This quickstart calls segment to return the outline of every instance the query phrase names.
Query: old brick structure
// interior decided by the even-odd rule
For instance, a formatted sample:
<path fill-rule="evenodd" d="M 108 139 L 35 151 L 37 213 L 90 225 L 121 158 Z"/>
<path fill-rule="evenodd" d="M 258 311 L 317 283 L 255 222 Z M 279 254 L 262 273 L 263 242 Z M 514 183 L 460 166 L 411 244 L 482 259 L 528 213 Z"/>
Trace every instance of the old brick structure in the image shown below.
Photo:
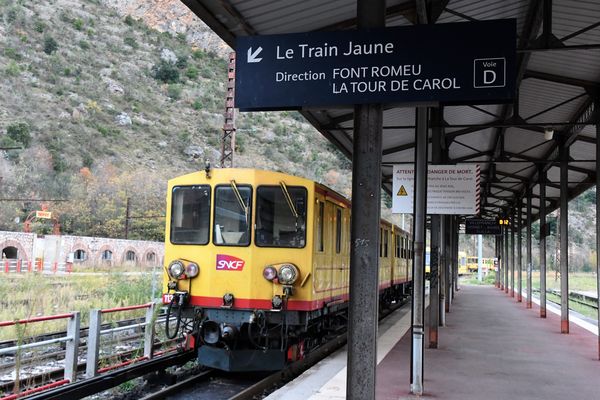
<path fill-rule="evenodd" d="M 46 263 L 76 263 L 94 265 L 104 264 L 115 265 L 127 265 L 148 266 L 161 265 L 164 257 L 164 243 L 148 241 L 62 235 L 38 235 L 30 233 L 0 231 L 0 244 L 2 251 L 2 258 L 15 259 L 26 261 L 42 260 Z"/>

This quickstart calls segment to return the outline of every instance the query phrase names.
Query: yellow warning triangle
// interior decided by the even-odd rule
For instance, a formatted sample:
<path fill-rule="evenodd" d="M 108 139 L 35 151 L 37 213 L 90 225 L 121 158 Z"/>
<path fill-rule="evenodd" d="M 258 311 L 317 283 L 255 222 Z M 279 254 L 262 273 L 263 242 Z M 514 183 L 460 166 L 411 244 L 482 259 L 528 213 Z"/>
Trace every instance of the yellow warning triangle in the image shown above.
<path fill-rule="evenodd" d="M 407 196 L 408 194 L 404 186 L 405 185 L 402 185 L 399 190 L 397 194 L 399 196 Z"/>

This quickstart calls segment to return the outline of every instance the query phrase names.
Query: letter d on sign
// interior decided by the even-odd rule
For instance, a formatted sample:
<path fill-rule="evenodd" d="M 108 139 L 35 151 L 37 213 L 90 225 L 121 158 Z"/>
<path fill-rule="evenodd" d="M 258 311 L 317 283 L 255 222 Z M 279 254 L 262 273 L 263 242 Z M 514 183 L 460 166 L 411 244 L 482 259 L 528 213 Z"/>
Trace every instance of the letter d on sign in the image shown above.
<path fill-rule="evenodd" d="M 496 78 L 496 72 L 491 70 L 485 70 L 484 73 L 484 84 L 491 84 L 495 82 Z"/>

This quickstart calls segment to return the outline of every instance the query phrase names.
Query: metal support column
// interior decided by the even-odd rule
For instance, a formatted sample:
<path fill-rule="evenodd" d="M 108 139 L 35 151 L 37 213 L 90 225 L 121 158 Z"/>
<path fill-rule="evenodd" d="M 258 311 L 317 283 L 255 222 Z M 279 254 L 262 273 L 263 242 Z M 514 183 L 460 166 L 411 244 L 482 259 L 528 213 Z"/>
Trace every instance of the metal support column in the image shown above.
<path fill-rule="evenodd" d="M 518 245 L 517 246 L 518 270 L 517 281 L 517 301 L 522 303 L 522 199 L 518 199 L 517 202 L 518 202 L 517 223 Z"/>
<path fill-rule="evenodd" d="M 438 214 L 430 215 L 431 221 L 430 267 L 429 324 L 429 348 L 438 348 L 439 307 L 440 291 L 439 287 L 440 243 L 440 238 L 441 234 L 440 223 L 442 216 Z M 441 164 L 442 160 L 442 108 L 430 108 L 430 119 L 432 123 L 432 159 L 432 164 Z"/>
<path fill-rule="evenodd" d="M 526 254 L 527 262 L 526 266 L 527 270 L 526 274 L 527 280 L 527 299 L 526 308 L 532 308 L 532 191 L 530 187 L 527 190 L 527 215 L 526 238 Z"/>
<path fill-rule="evenodd" d="M 598 162 L 600 159 L 600 140 L 597 139 L 600 138 L 600 93 L 597 93 L 595 98 L 594 107 L 596 114 L 596 120 L 598 121 L 596 124 L 596 194 L 596 240 L 597 246 L 596 251 L 597 257 L 597 269 L 596 273 L 597 279 L 597 299 L 600 299 L 600 257 L 598 257 L 600 250 L 600 176 Z M 598 307 L 598 316 L 597 314 L 599 336 L 598 337 L 598 357 L 600 361 L 600 307 Z"/>
<path fill-rule="evenodd" d="M 505 260 L 504 259 L 504 248 L 503 244 L 504 234 L 504 229 L 505 228 L 501 227 L 501 233 L 498 242 L 499 249 L 498 247 L 499 259 L 500 261 L 498 267 L 498 274 L 499 284 L 498 286 L 500 290 L 503 290 L 504 286 L 503 280 L 504 264 Z"/>
<path fill-rule="evenodd" d="M 499 238 L 496 234 L 495 239 L 495 257 L 498 261 L 496 266 L 495 275 L 495 287 L 498 288 L 500 287 L 500 279 L 499 274 L 500 268 L 500 264 L 499 243 Z"/>
<path fill-rule="evenodd" d="M 515 297 L 515 281 L 514 277 L 515 271 L 515 224 L 514 211 L 512 214 L 511 223 L 510 228 L 511 226 L 511 268 L 510 281 L 511 293 L 511 297 Z"/>
<path fill-rule="evenodd" d="M 442 214 L 440 224 L 440 247 L 441 251 L 440 264 L 440 270 L 439 277 L 440 275 L 439 290 L 440 294 L 439 303 L 439 326 L 445 326 L 446 322 L 445 318 L 446 306 L 446 291 L 447 281 L 446 277 L 447 263 L 448 256 L 447 255 L 447 216 L 443 215 Z"/>
<path fill-rule="evenodd" d="M 459 232 L 460 224 L 459 217 L 455 215 L 455 231 L 452 233 L 455 235 L 454 248 L 454 258 L 455 262 L 454 277 L 454 287 L 455 293 L 460 290 L 459 284 L 458 286 L 459 280 L 459 262 L 460 264 L 459 255 Z"/>
<path fill-rule="evenodd" d="M 547 234 L 546 213 L 546 171 L 541 168 L 539 172 L 540 200 L 540 207 L 539 211 L 540 221 L 539 237 L 540 255 L 540 318 L 546 318 L 546 238 Z"/>
<path fill-rule="evenodd" d="M 559 148 L 560 168 L 560 258 L 560 273 L 561 295 L 561 333 L 569 333 L 569 300 L 568 295 L 569 291 L 568 286 L 568 199 L 568 170 L 569 150 L 562 142 Z"/>
<path fill-rule="evenodd" d="M 505 293 L 509 294 L 509 271 L 510 267 L 509 246 L 509 225 L 504 225 L 504 245 L 505 261 L 504 266 L 505 270 L 504 279 L 504 287 Z"/>
<path fill-rule="evenodd" d="M 354 114 L 352 204 L 350 272 L 350 288 L 347 375 L 346 399 L 359 400 L 375 400 L 376 353 L 378 314 L 379 234 L 380 212 L 382 136 L 383 109 L 381 104 L 355 105 Z M 357 0 L 358 29 L 381 28 L 385 26 L 385 1 Z"/>
<path fill-rule="evenodd" d="M 423 395 L 423 375 L 424 335 L 425 281 L 424 277 L 425 267 L 425 244 L 426 222 L 427 175 L 428 125 L 427 107 L 417 107 L 416 111 L 415 152 L 415 183 L 413 228 L 413 244 L 414 248 L 413 269 L 412 329 L 412 344 L 411 353 L 412 357 L 411 370 L 411 393 L 418 395 Z"/>
<path fill-rule="evenodd" d="M 445 283 L 444 287 L 446 304 L 445 305 L 445 312 L 449 314 L 452 300 L 452 295 L 450 286 L 451 284 L 452 256 L 451 252 L 452 244 L 452 236 L 451 234 L 453 225 L 452 220 L 452 216 L 446 216 L 446 250 L 445 248 L 446 256 Z"/>

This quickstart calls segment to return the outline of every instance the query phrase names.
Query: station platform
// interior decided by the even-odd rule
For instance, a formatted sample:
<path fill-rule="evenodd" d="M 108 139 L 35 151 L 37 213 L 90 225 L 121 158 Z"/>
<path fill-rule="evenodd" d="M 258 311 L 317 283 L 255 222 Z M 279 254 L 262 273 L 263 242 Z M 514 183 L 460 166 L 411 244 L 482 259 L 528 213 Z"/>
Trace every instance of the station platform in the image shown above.
<path fill-rule="evenodd" d="M 525 399 L 529 400 L 572 399 L 600 399 L 600 362 L 597 358 L 598 337 L 593 333 L 571 322 L 569 334 L 560 334 L 560 318 L 549 306 L 547 319 L 539 319 L 539 308 L 535 303 L 532 309 L 526 309 L 525 302 L 519 303 L 503 291 L 491 286 L 462 286 L 447 317 L 447 326 L 440 328 L 438 349 L 425 349 L 424 396 L 418 397 L 410 394 L 410 306 L 399 310 L 392 320 L 385 321 L 379 330 L 376 400 L 389 400 L 426 398 L 456 400 L 476 400 Z M 289 384 L 270 395 L 267 399 L 306 400 L 344 399 L 346 395 L 346 351 L 342 349 L 331 357 L 321 362 Z"/>

